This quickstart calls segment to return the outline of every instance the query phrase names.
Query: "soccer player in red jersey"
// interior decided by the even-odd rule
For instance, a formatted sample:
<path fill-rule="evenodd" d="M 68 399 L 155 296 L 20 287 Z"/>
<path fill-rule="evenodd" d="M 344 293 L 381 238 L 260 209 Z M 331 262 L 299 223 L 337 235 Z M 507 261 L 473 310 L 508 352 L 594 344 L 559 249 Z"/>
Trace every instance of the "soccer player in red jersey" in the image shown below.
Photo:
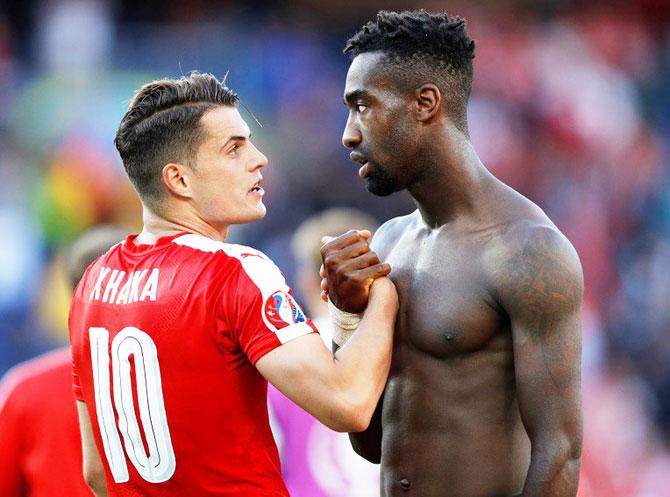
<path fill-rule="evenodd" d="M 64 495 L 75 497 L 90 497 L 90 492 L 81 474 L 81 464 L 82 458 L 77 421 L 77 414 L 72 396 L 72 363 L 68 347 L 58 349 L 14 367 L 4 376 L 0 390 L 0 493 L 3 497 L 44 496 Z"/>
<path fill-rule="evenodd" d="M 48 353 L 14 367 L 5 375 L 0 386 L 0 497 L 51 497 L 60 495 L 70 497 L 90 497 L 91 493 L 82 476 L 82 454 L 76 408 L 72 394 L 72 360 L 68 346 Z M 101 227 L 86 233 L 68 251 L 66 272 L 72 286 L 76 285 L 88 265 L 123 237 L 122 232 L 110 227 Z"/>
<path fill-rule="evenodd" d="M 267 381 L 328 426 L 341 432 L 366 429 L 388 374 L 398 294 L 386 276 L 390 270 L 367 246 L 368 232 L 359 232 L 360 265 L 352 268 L 352 278 L 373 280 L 367 312 L 351 341 L 334 355 L 326 348 L 294 298 L 280 271 L 266 255 L 252 248 L 225 243 L 229 225 L 255 221 L 265 216 L 261 172 L 268 159 L 251 143 L 249 127 L 237 111 L 237 95 L 211 75 L 195 73 L 177 80 L 161 80 L 143 86 L 134 97 L 119 127 L 115 141 L 128 174 L 143 203 L 144 229 L 129 237 L 90 266 L 76 290 L 71 307 L 70 325 L 74 370 L 74 387 L 80 419 L 86 480 L 97 495 L 224 496 L 288 496 L 281 474 L 277 450 L 269 427 L 266 401 Z"/>

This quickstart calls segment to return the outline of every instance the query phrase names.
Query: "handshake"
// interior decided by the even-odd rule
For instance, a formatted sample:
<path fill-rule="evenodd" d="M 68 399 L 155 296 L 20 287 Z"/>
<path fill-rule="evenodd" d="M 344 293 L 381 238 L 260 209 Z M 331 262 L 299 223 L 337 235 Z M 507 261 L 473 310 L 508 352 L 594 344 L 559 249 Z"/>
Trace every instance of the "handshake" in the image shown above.
<path fill-rule="evenodd" d="M 331 315 L 334 307 L 338 310 L 347 313 L 359 314 L 363 312 L 371 299 L 381 299 L 394 306 L 397 311 L 398 299 L 395 287 L 387 276 L 391 271 L 391 266 L 387 263 L 381 262 L 378 256 L 369 246 L 371 234 L 369 230 L 351 230 L 335 238 L 326 236 L 322 238 L 321 254 L 323 263 L 320 270 L 321 279 L 321 299 L 327 302 L 331 302 Z"/>

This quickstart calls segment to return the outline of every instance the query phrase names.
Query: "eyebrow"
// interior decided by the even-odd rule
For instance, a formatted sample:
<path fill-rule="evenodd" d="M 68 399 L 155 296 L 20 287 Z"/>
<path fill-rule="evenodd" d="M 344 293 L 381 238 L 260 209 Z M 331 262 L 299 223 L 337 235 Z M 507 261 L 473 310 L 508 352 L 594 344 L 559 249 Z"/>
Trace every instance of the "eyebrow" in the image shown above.
<path fill-rule="evenodd" d="M 221 150 L 225 148 L 228 144 L 234 141 L 245 141 L 251 138 L 251 133 L 247 136 L 238 135 L 229 137 L 227 141 L 221 146 Z"/>
<path fill-rule="evenodd" d="M 369 98 L 370 94 L 366 91 L 361 89 L 357 89 L 350 92 L 344 95 L 344 104 L 346 105 L 360 98 Z"/>

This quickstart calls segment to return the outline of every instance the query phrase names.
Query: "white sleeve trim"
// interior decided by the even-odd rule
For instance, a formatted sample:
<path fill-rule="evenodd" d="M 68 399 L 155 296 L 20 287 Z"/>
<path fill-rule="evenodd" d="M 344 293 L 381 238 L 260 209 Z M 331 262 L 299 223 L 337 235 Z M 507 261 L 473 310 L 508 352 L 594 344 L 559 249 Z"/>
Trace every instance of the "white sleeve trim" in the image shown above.
<path fill-rule="evenodd" d="M 285 328 L 278 330 L 276 334 L 281 343 L 284 344 L 292 340 L 300 337 L 314 332 L 314 329 L 310 325 L 305 322 L 301 322 Z"/>

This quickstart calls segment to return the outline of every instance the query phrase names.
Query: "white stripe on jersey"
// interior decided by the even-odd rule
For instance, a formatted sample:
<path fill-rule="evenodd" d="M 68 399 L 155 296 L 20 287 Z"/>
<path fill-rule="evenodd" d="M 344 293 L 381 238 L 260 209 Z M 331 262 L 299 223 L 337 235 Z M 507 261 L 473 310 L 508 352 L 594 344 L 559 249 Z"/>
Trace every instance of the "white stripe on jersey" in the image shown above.
<path fill-rule="evenodd" d="M 290 290 L 281 271 L 270 258 L 260 251 L 251 247 L 237 244 L 231 244 L 214 240 L 195 234 L 186 234 L 174 239 L 172 243 L 211 253 L 222 251 L 227 255 L 240 261 L 242 268 L 254 284 L 261 292 L 263 305 L 258 309 L 267 327 L 275 332 L 281 343 L 285 343 L 300 336 L 308 334 L 314 331 L 306 322 L 299 322 L 283 328 L 278 328 L 268 320 L 263 308 L 266 301 L 272 295 L 278 291 L 288 294 Z"/>

